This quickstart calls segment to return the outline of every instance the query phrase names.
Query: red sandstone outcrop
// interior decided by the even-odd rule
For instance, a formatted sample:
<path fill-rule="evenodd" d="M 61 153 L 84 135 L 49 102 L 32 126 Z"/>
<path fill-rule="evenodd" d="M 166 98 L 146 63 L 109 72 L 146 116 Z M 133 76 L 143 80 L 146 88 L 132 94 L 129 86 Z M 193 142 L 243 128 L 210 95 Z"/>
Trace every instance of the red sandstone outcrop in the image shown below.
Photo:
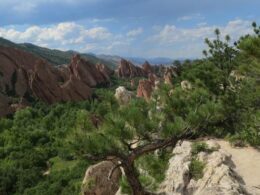
<path fill-rule="evenodd" d="M 104 83 L 108 82 L 109 78 L 109 74 L 107 73 L 106 72 L 105 68 L 100 65 L 97 66 L 84 59 L 79 56 L 81 55 L 75 55 L 72 60 L 68 67 L 70 67 L 69 68 L 71 72 L 70 73 L 75 76 L 75 77 L 91 87 L 94 87 L 100 84 L 104 84 Z M 100 69 L 100 70 L 97 68 L 98 66 Z M 102 71 L 102 72 L 100 71 L 101 69 Z"/>
<path fill-rule="evenodd" d="M 125 59 L 121 59 L 121 61 L 116 71 L 117 76 L 121 78 L 128 78 L 139 77 L 143 77 L 147 76 L 147 75 L 143 69 L 137 66 L 133 65 L 130 61 L 126 61 Z"/>
<path fill-rule="evenodd" d="M 151 74 L 148 74 L 148 79 L 151 83 L 153 87 L 155 87 L 155 83 L 160 81 L 160 78 L 153 73 L 149 73 Z"/>
<path fill-rule="evenodd" d="M 140 80 L 139 83 L 137 91 L 137 97 L 142 97 L 147 101 L 149 101 L 151 97 L 153 90 L 153 84 L 148 80 Z"/>
<path fill-rule="evenodd" d="M 146 62 L 142 65 L 142 67 L 144 71 L 147 75 L 151 73 L 155 73 L 154 72 L 153 68 L 148 61 L 144 61 Z"/>
<path fill-rule="evenodd" d="M 164 68 L 164 80 L 166 84 L 172 85 L 173 79 L 175 77 L 177 77 L 176 71 L 174 67 L 168 67 Z"/>
<path fill-rule="evenodd" d="M 0 97 L 1 107 L 0 116 L 3 116 L 11 113 L 15 111 L 14 107 L 20 108 L 24 106 L 21 102 L 19 105 L 12 101 L 13 97 L 17 97 L 25 100 L 30 97 L 36 98 L 48 103 L 52 103 L 66 101 L 78 101 L 90 98 L 92 94 L 92 87 L 109 83 L 110 77 L 112 71 L 102 64 L 95 65 L 84 59 L 83 59 L 78 55 L 74 56 L 69 65 L 64 65 L 57 67 L 55 67 L 46 61 L 31 54 L 14 48 L 0 47 L 0 91 L 1 95 Z M 17 106 L 11 107 L 12 104 Z"/>
<path fill-rule="evenodd" d="M 96 67 L 101 74 L 108 80 L 110 80 L 110 76 L 114 73 L 114 71 L 110 69 L 110 68 L 103 64 L 96 64 Z"/>

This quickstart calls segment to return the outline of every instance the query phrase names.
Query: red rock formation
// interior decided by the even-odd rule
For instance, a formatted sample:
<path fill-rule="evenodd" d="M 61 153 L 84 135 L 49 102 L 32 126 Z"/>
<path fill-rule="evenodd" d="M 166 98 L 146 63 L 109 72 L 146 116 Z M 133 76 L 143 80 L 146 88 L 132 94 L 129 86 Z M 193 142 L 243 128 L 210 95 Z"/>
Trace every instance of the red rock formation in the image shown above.
<path fill-rule="evenodd" d="M 72 74 L 77 78 L 86 84 L 92 87 L 94 87 L 100 84 L 106 83 L 109 79 L 109 75 L 105 72 L 105 68 L 103 68 L 102 72 L 93 64 L 83 59 L 78 55 L 75 55 L 72 60 L 69 66 L 71 73 Z M 101 68 L 99 65 L 98 68 L 99 66 L 101 70 Z"/>
<path fill-rule="evenodd" d="M 8 114 L 16 110 L 11 107 L 12 103 L 13 107 L 22 108 L 22 104 L 17 105 L 12 102 L 12 97 L 17 97 L 24 98 L 33 97 L 39 99 L 48 103 L 52 103 L 64 101 L 78 101 L 87 99 L 91 97 L 92 93 L 91 87 L 94 87 L 101 84 L 109 83 L 111 73 L 113 72 L 104 65 L 95 65 L 86 60 L 82 59 L 79 55 L 74 56 L 70 64 L 68 65 L 63 65 L 59 67 L 54 67 L 46 61 L 31 54 L 17 49 L 5 47 L 0 47 L 0 77 L 1 109 L 5 107 L 5 112 L 1 112 L 0 116 Z"/>
<path fill-rule="evenodd" d="M 147 80 L 140 80 L 139 83 L 137 91 L 137 97 L 141 97 L 145 98 L 146 101 L 149 101 L 151 97 L 153 90 L 153 86 L 151 82 Z"/>
<path fill-rule="evenodd" d="M 159 79 L 160 78 L 155 75 L 156 74 L 151 73 L 149 74 L 148 75 L 148 79 L 151 83 L 153 86 L 154 88 L 156 81 L 157 81 L 161 80 Z"/>
<path fill-rule="evenodd" d="M 123 78 L 128 78 L 139 77 L 143 77 L 147 76 L 144 70 L 141 68 L 134 65 L 129 61 L 127 61 L 123 59 L 121 59 L 121 62 L 118 67 L 116 71 L 116 72 L 118 76 L 118 77 Z"/>
<path fill-rule="evenodd" d="M 103 64 L 96 64 L 96 67 L 98 70 L 103 76 L 104 78 L 105 76 L 106 80 L 110 80 L 110 76 L 115 72 Z"/>
<path fill-rule="evenodd" d="M 175 77 L 177 77 L 176 71 L 174 67 L 166 67 L 164 71 L 164 80 L 166 84 L 172 85 L 173 79 Z"/>
<path fill-rule="evenodd" d="M 154 73 L 153 67 L 150 65 L 148 61 L 144 61 L 146 62 L 142 65 L 142 67 L 144 71 L 147 75 L 151 73 Z"/>

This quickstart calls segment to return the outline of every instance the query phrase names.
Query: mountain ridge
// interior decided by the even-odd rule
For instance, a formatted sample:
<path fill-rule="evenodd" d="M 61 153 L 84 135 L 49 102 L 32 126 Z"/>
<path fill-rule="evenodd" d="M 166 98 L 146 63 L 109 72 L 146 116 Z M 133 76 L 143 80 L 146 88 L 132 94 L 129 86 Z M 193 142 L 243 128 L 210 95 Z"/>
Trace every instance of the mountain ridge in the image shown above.
<path fill-rule="evenodd" d="M 29 52 L 48 61 L 50 63 L 54 65 L 59 65 L 66 64 L 70 63 L 70 59 L 76 54 L 80 54 L 83 58 L 87 59 L 91 62 L 95 64 L 98 63 L 104 64 L 114 69 L 115 68 L 117 64 L 116 64 L 112 62 L 101 59 L 93 55 L 85 53 L 82 53 L 70 50 L 68 51 L 63 51 L 56 49 L 51 49 L 43 47 L 38 46 L 31 43 L 15 43 L 4 38 L 0 37 L 0 46 L 3 46 L 17 48 L 27 52 Z"/>

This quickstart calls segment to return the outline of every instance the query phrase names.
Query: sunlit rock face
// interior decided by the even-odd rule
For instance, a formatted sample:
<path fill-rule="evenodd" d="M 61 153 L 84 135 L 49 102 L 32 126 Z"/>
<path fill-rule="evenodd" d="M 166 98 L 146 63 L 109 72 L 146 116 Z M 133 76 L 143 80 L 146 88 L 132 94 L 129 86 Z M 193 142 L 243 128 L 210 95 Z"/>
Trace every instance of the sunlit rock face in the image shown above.
<path fill-rule="evenodd" d="M 119 66 L 117 68 L 116 73 L 119 78 L 128 78 L 141 77 L 145 77 L 147 75 L 143 69 L 137 66 L 136 66 L 129 61 L 125 60 L 126 59 L 121 59 Z"/>
<path fill-rule="evenodd" d="M 192 89 L 192 86 L 190 82 L 186 80 L 185 80 L 181 82 L 181 88 L 184 90 L 188 90 Z"/>
<path fill-rule="evenodd" d="M 116 89 L 115 96 L 116 99 L 120 105 L 127 105 L 133 97 L 134 96 L 133 93 L 125 89 L 125 87 L 121 86 L 120 86 Z"/>
<path fill-rule="evenodd" d="M 153 89 L 153 84 L 148 80 L 140 80 L 139 83 L 137 90 L 137 97 L 141 97 L 143 98 L 147 101 L 149 101 L 152 95 Z"/>
<path fill-rule="evenodd" d="M 17 109 L 15 109 L 10 107 L 10 105 L 15 104 L 20 108 L 24 106 L 24 102 L 29 102 L 32 98 L 41 100 L 50 104 L 58 102 L 69 101 L 76 101 L 85 100 L 91 97 L 92 93 L 92 89 L 90 88 L 100 85 L 105 85 L 109 83 L 110 76 L 113 72 L 104 65 L 99 64 L 95 65 L 77 55 L 73 57 L 70 64 L 57 67 L 50 64 L 46 61 L 27 52 L 22 51 L 18 49 L 5 47 L 0 47 L 0 89 L 1 99 L 3 99 L 1 107 L 5 107 L 5 112 L 0 112 L 0 117 L 11 113 Z M 13 97 L 20 99 L 18 103 L 13 101 Z"/>
<path fill-rule="evenodd" d="M 119 188 L 119 181 L 122 174 L 120 169 L 119 168 L 113 171 L 112 175 L 111 172 L 114 167 L 115 166 L 113 162 L 108 161 L 104 161 L 89 167 L 86 172 L 85 175 L 82 185 L 82 195 L 115 195 Z"/>
<path fill-rule="evenodd" d="M 188 141 L 184 141 L 177 144 L 173 151 L 174 156 L 170 159 L 169 163 L 169 167 L 166 173 L 166 177 L 164 181 L 161 185 L 160 191 L 168 195 L 206 195 L 210 194 L 215 195 L 237 195 L 248 194 L 243 185 L 242 181 L 238 175 L 232 168 L 233 163 L 231 159 L 231 155 L 221 149 L 219 145 L 215 141 L 209 140 L 211 141 L 205 141 L 210 149 L 214 149 L 214 151 L 210 153 L 204 152 L 200 152 L 196 157 L 199 161 L 203 162 L 205 166 L 203 170 L 203 177 L 197 180 L 191 178 L 190 168 L 190 164 L 193 157 L 191 152 L 192 150 L 192 143 Z"/>
<path fill-rule="evenodd" d="M 143 69 L 146 74 L 147 75 L 155 72 L 154 71 L 154 70 L 151 64 L 147 61 L 145 61 L 145 62 L 142 66 Z"/>

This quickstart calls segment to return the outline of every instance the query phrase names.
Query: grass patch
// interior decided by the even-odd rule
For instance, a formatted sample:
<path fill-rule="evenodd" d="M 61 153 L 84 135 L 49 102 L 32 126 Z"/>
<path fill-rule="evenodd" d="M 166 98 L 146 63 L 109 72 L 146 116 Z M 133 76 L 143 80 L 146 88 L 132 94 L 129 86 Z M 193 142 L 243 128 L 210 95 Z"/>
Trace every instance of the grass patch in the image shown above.
<path fill-rule="evenodd" d="M 130 186 L 125 176 L 122 176 L 120 180 L 120 186 L 123 194 L 132 194 L 132 191 Z"/>
<path fill-rule="evenodd" d="M 200 161 L 195 158 L 192 158 L 189 168 L 190 172 L 190 175 L 192 179 L 198 180 L 203 177 L 203 171 L 205 167 L 205 163 L 204 163 Z"/>
<path fill-rule="evenodd" d="M 192 144 L 192 148 L 191 152 L 193 156 L 194 156 L 200 153 L 200 152 L 213 153 L 211 152 L 218 150 L 215 148 L 209 148 L 208 144 L 207 144 L 204 142 L 195 142 Z"/>
<path fill-rule="evenodd" d="M 79 161 L 77 160 L 69 160 L 71 161 L 64 160 L 58 157 L 53 157 L 55 158 L 51 158 L 50 160 L 51 166 L 52 164 L 51 169 L 51 171 L 61 171 L 67 169 L 71 169 L 75 167 Z"/>

